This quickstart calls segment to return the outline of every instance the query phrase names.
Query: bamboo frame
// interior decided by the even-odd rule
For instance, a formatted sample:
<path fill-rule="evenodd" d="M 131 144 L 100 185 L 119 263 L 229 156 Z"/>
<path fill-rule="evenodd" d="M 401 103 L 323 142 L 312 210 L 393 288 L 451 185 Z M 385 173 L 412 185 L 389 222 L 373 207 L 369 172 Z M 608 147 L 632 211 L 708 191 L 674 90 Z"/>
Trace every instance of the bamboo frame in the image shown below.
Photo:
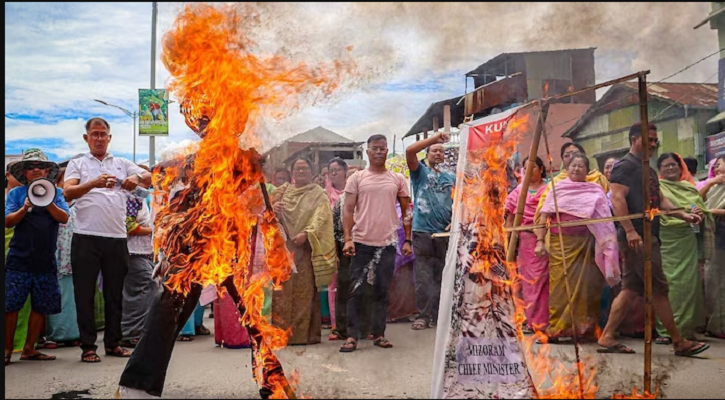
<path fill-rule="evenodd" d="M 528 189 L 530 184 L 531 176 L 535 163 L 529 162 L 522 184 L 522 188 L 519 194 L 517 206 L 517 210 L 514 221 L 514 226 L 519 226 L 522 222 Z M 536 160 L 542 132 L 543 132 L 549 107 L 549 103 L 547 102 L 541 106 L 539 118 L 535 131 L 529 154 L 529 160 Z M 510 237 L 507 253 L 507 262 L 513 262 L 515 259 L 515 252 L 518 242 L 518 234 L 515 230 Z"/>
<path fill-rule="evenodd" d="M 644 218 L 644 228 L 643 237 L 645 256 L 644 276 L 645 290 L 645 343 L 644 376 L 644 389 L 646 393 L 651 393 L 651 351 L 652 305 L 651 220 L 645 216 L 651 215 L 649 185 L 650 181 L 649 154 L 648 143 L 644 143 L 642 155 L 642 176 L 644 211 L 640 216 L 626 216 L 621 219 Z M 646 77 L 651 71 L 647 70 L 567 93 L 533 101 L 523 106 L 541 105 L 542 110 L 552 101 L 623 82 L 637 78 L 639 83 L 640 119 L 643 142 L 647 136 L 648 130 L 648 111 Z M 517 213 L 513 226 L 509 231 L 513 232 L 507 255 L 507 261 L 513 261 L 512 251 L 516 247 L 510 245 L 517 239 L 517 232 L 521 222 L 518 214 L 522 211 L 522 202 L 519 198 Z M 580 395 L 583 399 L 583 380 L 579 355 L 579 348 L 575 328 L 572 329 L 577 361 L 577 368 L 580 385 Z M 556 226 L 567 226 L 561 223 L 557 201 L 555 185 L 552 185 L 552 193 L 554 201 L 556 216 Z M 538 152 L 540 133 L 538 127 L 529 153 L 535 157 Z M 525 195 L 528 191 L 528 186 L 533 168 L 526 169 L 526 174 L 523 181 L 526 185 L 521 192 Z M 566 273 L 566 260 L 564 256 L 565 280 L 567 295 L 571 300 L 569 284 Z M 552 162 L 546 133 L 544 138 L 550 169 Z M 560 249 L 563 257 L 563 237 L 560 229 L 559 236 Z M 591 219 L 579 225 L 586 225 L 596 223 Z M 574 321 L 571 301 L 570 308 L 572 322 Z"/>
<path fill-rule="evenodd" d="M 652 348 L 652 322 L 653 306 L 652 299 L 653 295 L 652 286 L 652 260 L 651 247 L 652 243 L 651 226 L 651 219 L 644 218 L 643 236 L 645 258 L 644 265 L 645 319 L 644 382 L 644 389 L 645 393 L 651 393 L 651 370 Z M 642 184 L 644 208 L 644 213 L 649 214 L 651 205 L 650 198 L 650 180 L 649 149 L 648 132 L 649 134 L 648 106 L 646 77 L 646 73 L 640 73 L 638 80 L 640 107 L 640 114 L 642 149 Z"/>

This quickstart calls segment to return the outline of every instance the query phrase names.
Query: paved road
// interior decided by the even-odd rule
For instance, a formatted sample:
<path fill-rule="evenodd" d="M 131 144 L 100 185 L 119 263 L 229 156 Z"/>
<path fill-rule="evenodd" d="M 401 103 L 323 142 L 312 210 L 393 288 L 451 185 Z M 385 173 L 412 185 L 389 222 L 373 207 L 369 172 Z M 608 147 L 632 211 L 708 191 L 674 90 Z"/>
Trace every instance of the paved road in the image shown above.
<path fill-rule="evenodd" d="M 382 349 L 375 347 L 368 341 L 362 341 L 357 352 L 343 355 L 337 351 L 340 342 L 324 342 L 318 345 L 287 348 L 280 352 L 280 357 L 287 372 L 297 369 L 301 375 L 299 389 L 302 394 L 317 398 L 429 398 L 429 393 L 435 332 L 432 328 L 424 331 L 411 331 L 408 324 L 397 323 L 389 325 L 387 337 L 396 345 L 393 349 Z M 195 341 L 188 343 L 177 343 L 169 370 L 164 398 L 259 398 L 249 369 L 250 351 L 246 349 L 236 350 L 215 348 L 213 337 L 198 337 Z M 80 349 L 73 348 L 46 351 L 59 357 L 53 362 L 20 362 L 16 353 L 14 363 L 5 368 L 5 397 L 50 399 L 54 394 L 87 390 L 93 398 L 111 398 L 125 364 L 125 360 L 105 356 L 100 364 L 85 364 L 80 362 Z M 674 356 L 667 346 L 654 346 L 654 374 L 670 373 L 671 377 L 662 389 L 668 398 L 721 398 L 725 389 L 725 341 L 710 339 L 711 348 L 702 359 L 685 359 Z M 596 345 L 584 345 L 584 353 L 597 356 L 600 391 L 598 397 L 606 398 L 617 388 L 631 387 L 633 382 L 641 387 L 643 364 L 643 341 L 626 340 L 622 342 L 638 351 L 638 355 L 600 355 L 595 353 Z M 571 346 L 552 346 L 552 353 L 571 360 L 574 353 Z M 206 320 L 206 326 L 213 328 L 213 320 Z"/>

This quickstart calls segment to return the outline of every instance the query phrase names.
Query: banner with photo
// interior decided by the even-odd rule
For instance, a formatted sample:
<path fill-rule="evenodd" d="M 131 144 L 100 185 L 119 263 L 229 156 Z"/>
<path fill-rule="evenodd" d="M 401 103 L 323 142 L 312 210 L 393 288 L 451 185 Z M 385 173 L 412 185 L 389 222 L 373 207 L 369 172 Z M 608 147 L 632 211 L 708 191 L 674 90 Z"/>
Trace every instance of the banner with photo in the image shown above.
<path fill-rule="evenodd" d="M 166 136 L 169 134 L 168 127 L 168 91 L 165 89 L 139 89 L 139 135 L 144 136 Z"/>
<path fill-rule="evenodd" d="M 536 393 L 527 369 L 523 350 L 517 334 L 513 279 L 515 266 L 505 263 L 507 241 L 503 225 L 504 204 L 508 189 L 506 162 L 516 151 L 518 141 L 511 137 L 512 121 L 518 121 L 517 108 L 476 120 L 462 129 L 457 165 L 457 176 L 451 234 L 442 281 L 440 306 L 435 347 L 431 399 L 528 398 L 534 398 Z"/>

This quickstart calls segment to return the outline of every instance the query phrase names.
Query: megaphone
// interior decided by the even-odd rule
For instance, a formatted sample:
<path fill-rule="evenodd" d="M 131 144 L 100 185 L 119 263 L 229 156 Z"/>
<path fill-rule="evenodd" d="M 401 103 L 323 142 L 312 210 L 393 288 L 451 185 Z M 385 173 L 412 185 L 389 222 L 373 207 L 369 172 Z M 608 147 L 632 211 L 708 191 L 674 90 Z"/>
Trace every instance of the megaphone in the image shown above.
<path fill-rule="evenodd" d="M 32 181 L 28 186 L 28 191 L 27 195 L 31 204 L 36 207 L 47 207 L 55 201 L 57 193 L 55 184 L 51 180 L 44 178 L 39 178 Z"/>

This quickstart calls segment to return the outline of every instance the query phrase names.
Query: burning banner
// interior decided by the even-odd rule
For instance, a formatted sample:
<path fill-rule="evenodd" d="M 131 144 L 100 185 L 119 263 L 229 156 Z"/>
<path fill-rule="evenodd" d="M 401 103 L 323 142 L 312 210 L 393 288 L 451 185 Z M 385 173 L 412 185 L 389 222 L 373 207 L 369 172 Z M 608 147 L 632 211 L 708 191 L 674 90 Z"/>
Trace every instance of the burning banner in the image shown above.
<path fill-rule="evenodd" d="M 508 185 L 505 162 L 516 152 L 516 132 L 527 125 L 528 117 L 520 118 L 515 109 L 478 120 L 462 129 L 458 163 L 451 236 L 443 277 L 433 370 L 431 398 L 533 398 L 536 392 L 526 367 L 526 362 L 520 340 L 521 307 L 515 303 L 516 267 L 506 263 L 505 253 L 507 238 L 503 226 L 504 218 L 503 214 Z"/>

